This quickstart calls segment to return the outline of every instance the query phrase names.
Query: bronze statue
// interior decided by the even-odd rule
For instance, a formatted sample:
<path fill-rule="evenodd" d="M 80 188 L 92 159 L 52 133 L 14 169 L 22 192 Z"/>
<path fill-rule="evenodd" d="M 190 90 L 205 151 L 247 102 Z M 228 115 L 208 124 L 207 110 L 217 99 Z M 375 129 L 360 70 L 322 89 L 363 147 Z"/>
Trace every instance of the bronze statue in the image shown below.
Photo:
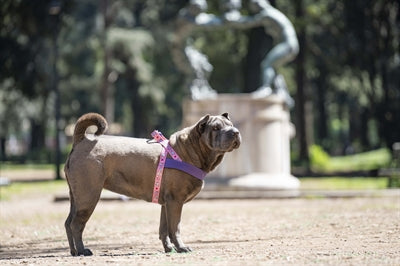
<path fill-rule="evenodd" d="M 255 93 L 256 96 L 265 97 L 269 95 L 272 87 L 275 89 L 275 93 L 280 94 L 284 97 L 289 106 L 293 106 L 293 101 L 288 93 L 286 84 L 282 76 L 276 73 L 276 68 L 285 64 L 293 60 L 297 55 L 299 51 L 299 46 L 294 26 L 284 14 L 275 8 L 271 6 L 267 0 L 250 0 L 249 7 L 252 13 L 254 12 L 253 20 L 257 23 L 259 23 L 264 26 L 266 33 L 272 36 L 273 40 L 277 43 L 268 53 L 261 64 L 262 72 L 262 85 Z"/>
<path fill-rule="evenodd" d="M 253 93 L 253 97 L 266 97 L 273 93 L 280 95 L 284 98 L 288 106 L 293 106 L 293 101 L 288 92 L 284 77 L 276 73 L 277 68 L 293 60 L 299 52 L 299 46 L 295 30 L 293 25 L 285 15 L 277 9 L 270 5 L 267 0 L 249 0 L 249 6 L 250 16 L 243 16 L 240 14 L 241 0 L 221 0 L 221 8 L 224 13 L 222 18 L 204 12 L 207 8 L 207 3 L 203 0 L 191 0 L 188 6 L 182 9 L 179 14 L 177 32 L 176 45 L 185 45 L 179 48 L 181 59 L 176 61 L 181 65 L 181 69 L 190 75 L 190 88 L 193 99 L 201 99 L 215 97 L 216 93 L 211 87 L 208 82 L 208 78 L 213 68 L 205 55 L 201 53 L 190 45 L 190 35 L 193 30 L 201 28 L 212 28 L 223 25 L 241 29 L 245 29 L 262 26 L 265 28 L 266 33 L 270 35 L 276 44 L 272 48 L 261 63 L 262 79 L 262 86 Z M 179 58 L 177 53 L 175 59 Z"/>
<path fill-rule="evenodd" d="M 207 56 L 198 51 L 192 44 L 191 34 L 197 29 L 202 28 L 202 29 L 211 28 L 222 24 L 222 20 L 215 15 L 203 12 L 207 9 L 207 4 L 205 0 L 190 0 L 187 6 L 180 10 L 176 21 L 175 34 L 173 41 L 173 59 L 180 70 L 185 74 L 187 79 L 186 86 L 188 86 L 193 100 L 197 100 L 209 98 L 215 98 L 217 95 L 216 91 L 212 89 L 208 81 L 208 79 L 214 67 L 209 62 Z"/>

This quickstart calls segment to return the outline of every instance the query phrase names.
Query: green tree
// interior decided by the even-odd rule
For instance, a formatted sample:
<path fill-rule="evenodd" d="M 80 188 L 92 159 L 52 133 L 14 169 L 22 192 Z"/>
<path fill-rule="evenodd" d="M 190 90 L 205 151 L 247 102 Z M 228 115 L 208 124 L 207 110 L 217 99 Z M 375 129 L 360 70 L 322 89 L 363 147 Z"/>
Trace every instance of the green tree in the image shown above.
<path fill-rule="evenodd" d="M 295 61 L 278 70 L 283 73 L 297 104 L 292 114 L 297 130 L 295 152 L 301 160 L 308 161 L 308 147 L 314 142 L 332 153 L 339 153 L 365 150 L 384 145 L 389 146 L 400 139 L 399 45 L 399 4 L 394 0 L 363 1 L 305 0 L 297 1 L 278 0 L 270 2 L 288 16 L 295 26 L 300 44 L 300 53 Z M 187 2 L 183 0 L 127 0 L 103 0 L 103 6 L 96 0 L 78 1 L 62 1 L 61 25 L 57 42 L 59 53 L 57 65 L 61 98 L 61 121 L 64 126 L 75 121 L 82 114 L 90 111 L 104 112 L 104 103 L 111 95 L 114 99 L 115 122 L 124 124 L 125 134 L 145 137 L 155 127 L 168 134 L 180 126 L 182 101 L 189 91 L 184 86 L 184 77 L 173 63 L 170 50 L 170 40 L 176 15 Z M 54 97 L 51 84 L 52 36 L 54 24 L 49 13 L 50 0 L 28 1 L 3 0 L 0 5 L 0 144 L 3 159 L 5 142 L 9 135 L 21 131 L 20 125 L 30 124 L 31 148 L 39 148 L 44 146 L 46 136 L 54 135 L 50 122 L 53 116 Z M 219 92 L 250 92 L 259 86 L 259 64 L 271 45 L 271 41 L 262 28 L 245 31 L 226 29 L 211 32 L 199 31 L 194 33 L 194 45 L 206 54 L 214 67 L 210 83 Z M 220 14 L 218 2 L 208 1 L 210 12 Z M 243 1 L 242 14 L 246 13 L 247 1 Z M 106 86 L 112 93 L 101 93 Z"/>
<path fill-rule="evenodd" d="M 0 133 L 3 144 L 7 136 L 13 128 L 15 132 L 21 129 L 11 124 L 18 123 L 18 120 L 12 122 L 11 118 L 20 117 L 24 121 L 30 121 L 31 125 L 30 149 L 40 149 L 44 146 L 45 140 L 45 133 L 47 121 L 47 104 L 49 99 L 50 91 L 49 83 L 51 70 L 50 64 L 46 63 L 49 59 L 50 37 L 53 31 L 53 24 L 49 14 L 49 5 L 50 1 L 42 0 L 36 2 L 26 1 L 10 1 L 6 0 L 1 2 L 0 10 L 0 86 L 3 95 L 7 95 L 1 99 L 3 104 L 7 109 L 1 119 L 0 123 L 4 126 Z M 65 5 L 65 10 L 68 10 L 69 6 Z M 12 95 L 19 95 L 17 99 Z M 23 118 L 21 114 L 25 114 Z"/>

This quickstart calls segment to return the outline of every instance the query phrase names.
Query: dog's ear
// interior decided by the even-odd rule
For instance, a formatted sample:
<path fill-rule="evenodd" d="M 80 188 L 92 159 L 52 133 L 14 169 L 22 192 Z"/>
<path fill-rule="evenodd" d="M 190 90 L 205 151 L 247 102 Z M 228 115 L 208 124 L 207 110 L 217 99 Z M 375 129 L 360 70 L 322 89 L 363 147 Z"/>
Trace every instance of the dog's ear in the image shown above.
<path fill-rule="evenodd" d="M 195 127 L 196 127 L 196 131 L 200 134 L 202 134 L 204 132 L 205 128 L 206 125 L 210 117 L 210 116 L 211 115 L 207 114 L 198 121 Z"/>
<path fill-rule="evenodd" d="M 224 113 L 220 116 L 222 116 L 228 119 L 229 121 L 230 119 L 229 114 L 228 113 Z"/>

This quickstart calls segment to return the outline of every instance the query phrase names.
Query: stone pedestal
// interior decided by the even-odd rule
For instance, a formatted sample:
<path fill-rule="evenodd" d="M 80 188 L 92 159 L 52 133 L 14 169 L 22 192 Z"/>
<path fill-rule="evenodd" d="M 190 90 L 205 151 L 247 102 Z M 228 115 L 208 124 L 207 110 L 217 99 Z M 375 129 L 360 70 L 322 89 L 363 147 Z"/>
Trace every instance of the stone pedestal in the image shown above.
<path fill-rule="evenodd" d="M 235 126 L 240 130 L 242 137 L 242 143 L 239 149 L 225 155 L 224 160 L 209 176 L 216 178 L 228 178 L 230 186 L 281 189 L 296 189 L 300 186 L 298 179 L 292 176 L 290 172 L 290 139 L 294 134 L 294 128 L 290 121 L 290 116 L 282 98 L 277 95 L 272 95 L 265 98 L 254 98 L 249 94 L 218 94 L 217 99 L 197 100 L 199 101 L 185 100 L 183 107 L 183 126 L 191 125 L 197 122 L 203 115 L 208 114 L 216 115 L 228 112 Z"/>

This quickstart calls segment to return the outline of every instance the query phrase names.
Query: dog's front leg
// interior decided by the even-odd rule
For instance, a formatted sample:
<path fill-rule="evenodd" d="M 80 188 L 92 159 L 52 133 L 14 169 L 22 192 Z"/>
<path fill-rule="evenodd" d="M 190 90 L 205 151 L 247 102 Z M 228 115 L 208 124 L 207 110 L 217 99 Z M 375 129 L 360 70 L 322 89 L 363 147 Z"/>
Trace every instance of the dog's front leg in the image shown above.
<path fill-rule="evenodd" d="M 162 242 L 164 249 L 166 253 L 170 252 L 174 250 L 174 248 L 170 240 L 168 232 L 168 226 L 166 209 L 165 205 L 162 205 L 160 219 L 159 234 L 159 238 Z"/>
<path fill-rule="evenodd" d="M 176 249 L 177 252 L 181 253 L 186 252 L 190 252 L 191 250 L 189 247 L 185 246 L 185 245 L 181 239 L 180 234 L 180 223 L 183 204 L 183 203 L 178 202 L 170 200 L 171 201 L 167 201 L 166 206 L 166 214 L 169 238 L 174 245 Z"/>

